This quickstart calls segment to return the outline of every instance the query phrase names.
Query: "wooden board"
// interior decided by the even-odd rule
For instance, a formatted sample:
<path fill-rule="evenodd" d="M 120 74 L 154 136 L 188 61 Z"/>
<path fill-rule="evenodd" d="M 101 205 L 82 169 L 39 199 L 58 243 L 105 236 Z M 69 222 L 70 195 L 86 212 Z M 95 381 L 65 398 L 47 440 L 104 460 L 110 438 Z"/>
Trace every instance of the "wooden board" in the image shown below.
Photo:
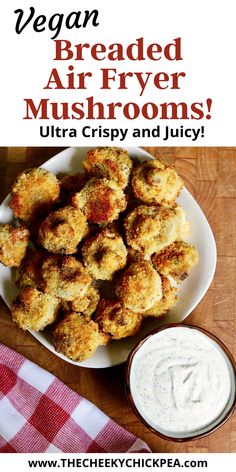
<path fill-rule="evenodd" d="M 187 319 L 187 323 L 199 325 L 208 329 L 221 338 L 236 357 L 236 326 L 235 299 L 236 277 L 236 148 L 144 148 L 155 156 L 160 157 L 174 165 L 179 173 L 183 178 L 187 187 L 197 200 L 207 217 L 213 230 L 217 243 L 218 257 L 217 270 L 212 284 L 203 300 Z M 124 365 L 102 370 L 94 370 L 79 368 L 61 360 L 43 347 L 29 334 L 17 328 L 10 318 L 9 311 L 1 299 L 0 306 L 0 341 L 21 353 L 31 360 L 54 374 L 61 380 L 73 389 L 94 403 L 121 425 L 146 441 L 154 452 L 236 452 L 236 413 L 228 423 L 215 433 L 208 437 L 200 440 L 180 444 L 160 439 L 146 429 L 137 419 L 129 407 L 124 390 Z M 0 201 L 6 196 L 18 172 L 26 168 L 39 165 L 63 149 L 61 148 L 0 148 Z"/>

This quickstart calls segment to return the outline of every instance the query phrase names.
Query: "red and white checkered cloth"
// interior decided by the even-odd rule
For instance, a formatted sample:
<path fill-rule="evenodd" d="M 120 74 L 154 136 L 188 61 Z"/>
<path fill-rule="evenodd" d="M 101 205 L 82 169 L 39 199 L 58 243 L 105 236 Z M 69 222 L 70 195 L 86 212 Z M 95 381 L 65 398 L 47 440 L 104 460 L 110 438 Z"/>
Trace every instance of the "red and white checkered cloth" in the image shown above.
<path fill-rule="evenodd" d="M 149 447 L 142 441 L 125 430 L 108 417 L 94 405 L 73 391 L 51 374 L 4 345 L 0 344 L 0 452 L 10 453 L 15 452 L 21 453 L 30 452 L 53 452 L 79 453 L 86 452 L 111 453 L 124 452 L 128 453 L 143 452 L 150 452 Z"/>

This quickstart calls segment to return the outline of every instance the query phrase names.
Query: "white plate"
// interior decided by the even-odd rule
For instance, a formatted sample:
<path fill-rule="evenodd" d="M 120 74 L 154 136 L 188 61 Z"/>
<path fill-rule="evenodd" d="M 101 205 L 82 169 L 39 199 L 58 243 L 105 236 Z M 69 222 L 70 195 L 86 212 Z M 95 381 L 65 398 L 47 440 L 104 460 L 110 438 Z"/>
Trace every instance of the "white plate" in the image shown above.
<path fill-rule="evenodd" d="M 64 356 L 55 352 L 50 337 L 50 329 L 44 331 L 39 333 L 32 332 L 31 334 L 43 344 L 47 348 L 61 358 L 73 364 L 85 367 L 96 368 L 101 368 L 110 367 L 125 362 L 130 351 L 141 337 L 159 325 L 174 322 L 181 322 L 189 315 L 204 296 L 212 280 L 215 271 L 216 261 L 216 247 L 214 237 L 205 216 L 195 200 L 189 192 L 184 188 L 178 201 L 185 211 L 191 228 L 191 236 L 188 241 L 192 243 L 197 247 L 200 257 L 199 264 L 191 270 L 191 275 L 182 284 L 179 293 L 179 300 L 172 310 L 170 310 L 167 316 L 160 320 L 153 318 L 149 318 L 143 323 L 141 331 L 136 336 L 117 341 L 113 341 L 107 346 L 99 347 L 93 357 L 81 363 L 77 363 L 70 360 Z M 85 147 L 81 148 L 69 148 L 61 152 L 46 162 L 42 167 L 56 174 L 65 173 L 73 173 L 81 170 L 81 163 L 85 158 L 88 148 Z M 0 264 L 0 293 L 6 304 L 10 307 L 12 300 L 18 292 L 13 280 L 11 269 L 7 268 Z M 10 196 L 8 195 L 0 207 L 0 223 L 10 223 L 13 219 L 13 214 L 9 207 Z M 152 159 L 152 156 L 140 148 L 131 148 L 127 147 L 126 149 L 131 156 L 140 160 L 147 159 Z"/>

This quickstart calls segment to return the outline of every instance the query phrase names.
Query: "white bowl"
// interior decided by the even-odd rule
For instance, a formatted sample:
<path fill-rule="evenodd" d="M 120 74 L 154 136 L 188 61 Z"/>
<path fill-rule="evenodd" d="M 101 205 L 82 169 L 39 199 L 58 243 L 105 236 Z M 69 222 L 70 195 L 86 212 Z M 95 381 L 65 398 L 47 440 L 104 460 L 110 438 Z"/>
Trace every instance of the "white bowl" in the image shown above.
<path fill-rule="evenodd" d="M 198 265 L 192 269 L 191 274 L 182 284 L 179 293 L 179 301 L 169 312 L 164 318 L 159 320 L 152 318 L 147 319 L 143 324 L 140 332 L 136 336 L 117 341 L 113 341 L 106 346 L 99 347 L 96 352 L 92 357 L 81 363 L 75 362 L 56 352 L 51 341 L 50 329 L 37 333 L 31 332 L 33 336 L 39 340 L 44 346 L 61 358 L 73 364 L 86 367 L 95 368 L 101 368 L 110 367 L 125 362 L 130 352 L 139 339 L 156 327 L 165 324 L 174 322 L 178 323 L 184 320 L 203 298 L 211 282 L 214 275 L 216 263 L 216 247 L 214 237 L 212 231 L 206 218 L 201 209 L 191 194 L 184 188 L 181 193 L 178 202 L 186 212 L 187 220 L 190 222 L 191 234 L 189 241 L 197 247 L 200 258 Z M 85 158 L 89 148 L 83 147 L 81 148 L 69 148 L 59 153 L 50 159 L 41 166 L 57 175 L 62 173 L 71 174 L 82 170 L 81 163 Z M 6 304 L 10 307 L 13 299 L 18 292 L 12 276 L 12 270 L 0 264 L 0 293 Z M 8 195 L 0 206 L 0 223 L 8 223 L 14 220 L 12 211 L 9 207 L 10 195 Z M 139 148 L 135 148 L 125 147 L 131 157 L 139 160 L 154 159 L 151 155 L 145 151 Z"/>
<path fill-rule="evenodd" d="M 201 438 L 210 434 L 215 431 L 229 419 L 236 407 L 236 364 L 233 356 L 221 340 L 208 331 L 200 327 L 185 324 L 183 325 L 173 323 L 168 325 L 157 328 L 140 340 L 131 352 L 126 365 L 126 391 L 130 405 L 138 418 L 142 423 L 154 433 L 164 439 L 180 442 Z M 225 360 L 228 370 L 230 382 L 230 388 L 229 397 L 225 406 L 217 418 L 208 424 L 204 425 L 205 420 L 203 417 L 203 426 L 194 431 L 188 432 L 175 432 L 164 429 L 154 422 L 153 419 L 139 403 L 139 396 L 140 388 L 137 390 L 134 383 L 135 375 L 135 371 L 139 371 L 140 363 L 140 359 L 152 349 L 156 349 L 156 356 L 158 356 L 158 351 L 156 342 L 162 332 L 174 328 L 181 328 L 186 330 L 186 339 L 188 339 L 189 330 L 199 332 L 203 337 L 208 339 L 215 349 L 217 349 Z M 155 408 L 158 410 L 158 397 L 157 396 Z"/>

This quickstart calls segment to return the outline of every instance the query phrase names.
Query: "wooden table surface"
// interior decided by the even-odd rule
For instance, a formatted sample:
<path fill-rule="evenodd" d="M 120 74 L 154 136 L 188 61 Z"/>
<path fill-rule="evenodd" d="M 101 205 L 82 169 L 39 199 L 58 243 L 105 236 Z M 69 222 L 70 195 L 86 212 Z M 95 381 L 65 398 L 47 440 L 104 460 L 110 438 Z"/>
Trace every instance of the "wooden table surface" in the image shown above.
<path fill-rule="evenodd" d="M 209 330 L 221 338 L 232 353 L 236 356 L 236 314 L 235 307 L 236 263 L 236 148 L 189 148 L 145 148 L 154 155 L 174 164 L 177 171 L 183 178 L 187 187 L 196 199 L 206 215 L 214 233 L 217 244 L 218 257 L 217 268 L 213 283 L 202 301 L 194 311 L 187 319 L 187 323 L 199 325 Z M 208 437 L 195 441 L 179 444 L 158 438 L 140 423 L 130 409 L 124 392 L 124 365 L 102 370 L 79 368 L 60 359 L 47 350 L 33 337 L 28 333 L 21 330 L 11 321 L 9 311 L 1 299 L 0 306 L 0 341 L 21 353 L 31 360 L 54 374 L 67 385 L 94 403 L 121 425 L 131 432 L 140 437 L 148 443 L 153 452 L 236 452 L 236 413 L 232 416 L 230 421 L 216 432 Z M 0 194 L 1 200 L 6 196 L 18 172 L 26 168 L 40 165 L 63 148 L 0 148 Z"/>

